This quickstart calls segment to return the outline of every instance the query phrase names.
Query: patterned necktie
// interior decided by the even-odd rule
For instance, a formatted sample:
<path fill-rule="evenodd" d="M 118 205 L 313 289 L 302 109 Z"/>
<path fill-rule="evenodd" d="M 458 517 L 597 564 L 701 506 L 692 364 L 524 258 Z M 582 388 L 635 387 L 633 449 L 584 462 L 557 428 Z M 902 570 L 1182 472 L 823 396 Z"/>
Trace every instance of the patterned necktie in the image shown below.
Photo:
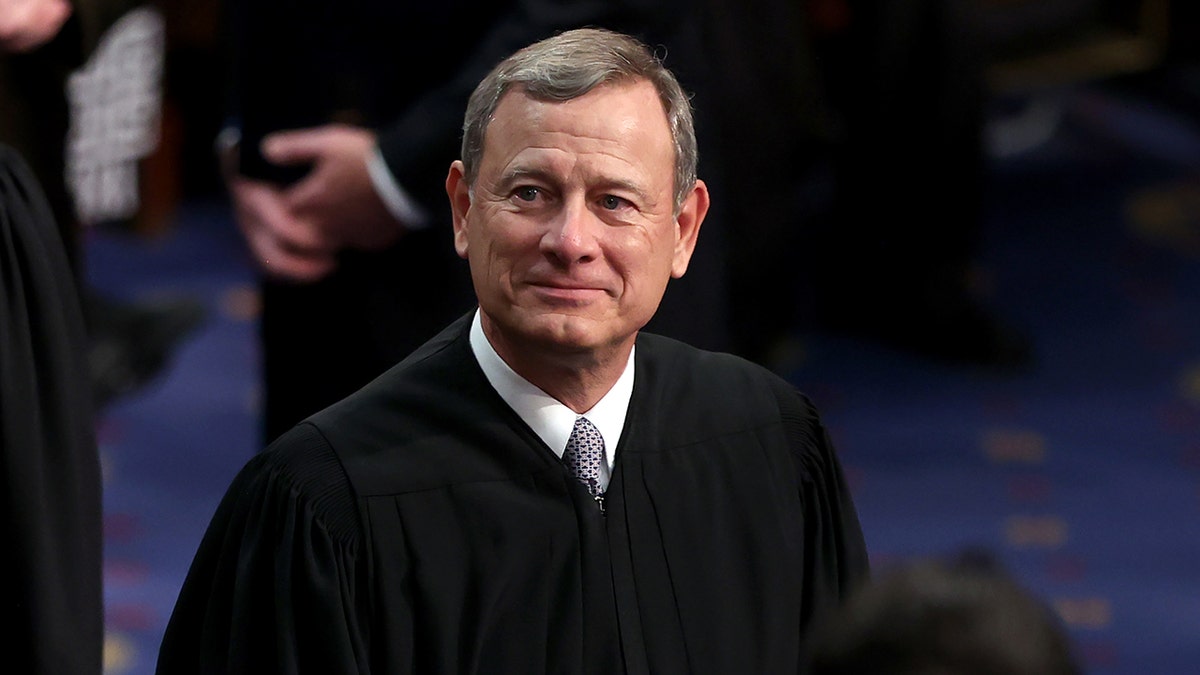
<path fill-rule="evenodd" d="M 592 423 L 583 416 L 579 416 L 576 421 L 562 458 L 564 463 L 575 477 L 584 485 L 603 511 L 604 507 L 604 492 L 599 482 L 602 463 L 606 461 L 604 440 L 600 433 Z"/>

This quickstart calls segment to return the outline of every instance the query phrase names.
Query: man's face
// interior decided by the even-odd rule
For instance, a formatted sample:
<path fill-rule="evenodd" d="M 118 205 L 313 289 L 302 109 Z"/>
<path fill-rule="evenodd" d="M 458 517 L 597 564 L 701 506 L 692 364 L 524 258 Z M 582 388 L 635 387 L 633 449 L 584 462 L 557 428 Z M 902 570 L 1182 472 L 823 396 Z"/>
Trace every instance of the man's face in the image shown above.
<path fill-rule="evenodd" d="M 587 353 L 600 355 L 611 349 L 626 348 L 657 309 L 669 278 L 685 273 L 708 202 L 706 187 L 699 181 L 676 217 L 673 213 L 674 150 L 666 116 L 654 87 L 647 81 L 602 86 L 579 98 L 564 102 L 535 101 L 520 91 L 509 91 L 500 101 L 488 130 L 473 193 L 469 190 L 457 161 L 446 182 L 453 206 L 456 249 L 469 263 L 486 330 L 500 353 L 532 348 L 562 354 Z"/>

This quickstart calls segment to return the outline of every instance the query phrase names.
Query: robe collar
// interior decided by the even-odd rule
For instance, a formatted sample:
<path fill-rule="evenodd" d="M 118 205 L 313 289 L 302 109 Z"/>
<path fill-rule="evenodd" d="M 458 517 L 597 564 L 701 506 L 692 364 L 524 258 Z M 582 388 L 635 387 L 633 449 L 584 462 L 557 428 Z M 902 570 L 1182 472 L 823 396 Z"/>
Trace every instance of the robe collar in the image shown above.
<path fill-rule="evenodd" d="M 503 399 L 557 456 L 561 458 L 577 416 L 575 412 L 512 370 L 495 351 L 483 332 L 478 308 L 473 317 L 469 338 L 471 349 L 487 380 Z M 634 377 L 634 349 L 631 350 L 626 366 L 615 384 L 595 406 L 583 414 L 599 430 L 605 441 L 607 471 L 601 480 L 603 487 L 607 485 L 615 459 L 616 447 L 623 429 L 632 393 Z"/>

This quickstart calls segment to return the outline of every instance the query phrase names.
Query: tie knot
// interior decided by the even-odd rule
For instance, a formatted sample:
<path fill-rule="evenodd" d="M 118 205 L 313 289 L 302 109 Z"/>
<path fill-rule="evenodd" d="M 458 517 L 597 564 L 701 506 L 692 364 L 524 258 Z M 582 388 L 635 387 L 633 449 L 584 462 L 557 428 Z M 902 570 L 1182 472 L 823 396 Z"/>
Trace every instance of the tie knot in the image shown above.
<path fill-rule="evenodd" d="M 602 504 L 603 490 L 600 485 L 602 463 L 606 461 L 605 446 L 603 438 L 598 429 L 585 417 L 578 416 L 563 455 L 563 461 L 575 478 L 581 482 L 595 499 Z"/>

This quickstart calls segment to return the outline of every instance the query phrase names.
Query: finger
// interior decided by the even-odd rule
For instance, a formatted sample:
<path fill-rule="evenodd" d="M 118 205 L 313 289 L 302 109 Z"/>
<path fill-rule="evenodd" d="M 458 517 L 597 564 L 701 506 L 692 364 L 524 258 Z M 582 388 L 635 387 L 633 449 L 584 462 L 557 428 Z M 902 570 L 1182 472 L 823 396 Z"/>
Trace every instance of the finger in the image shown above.
<path fill-rule="evenodd" d="M 307 219 L 297 217 L 289 211 L 281 211 L 273 214 L 266 227 L 276 241 L 280 241 L 280 246 L 293 251 L 320 254 L 332 254 L 335 248 L 329 239 L 320 228 Z"/>
<path fill-rule="evenodd" d="M 27 2 L 5 7 L 0 12 L 0 51 L 9 51 L 17 53 L 28 51 L 45 43 L 55 36 L 72 12 L 72 5 L 66 0 L 49 0 L 45 2 Z"/>
<path fill-rule="evenodd" d="M 282 194 L 283 202 L 290 211 L 300 216 L 311 217 L 323 212 L 323 207 L 330 201 L 329 186 L 322 170 L 319 168 L 288 188 Z"/>
<path fill-rule="evenodd" d="M 269 277 L 299 282 L 312 282 L 325 277 L 335 269 L 337 263 L 336 256 L 326 253 L 299 251 L 287 248 L 264 232 L 259 231 L 250 236 L 248 240 L 252 254 L 260 269 Z"/>
<path fill-rule="evenodd" d="M 240 224 L 245 232 L 264 232 L 281 247 L 293 251 L 317 254 L 332 254 L 332 244 L 319 228 L 306 219 L 298 217 L 288 208 L 282 192 L 270 184 L 255 181 L 241 180 L 232 186 Z"/>
<path fill-rule="evenodd" d="M 288 165 L 311 163 L 321 155 L 325 148 L 328 135 L 328 127 L 318 127 L 314 128 L 275 132 L 264 137 L 261 143 L 260 149 L 264 157 L 273 164 Z"/>

